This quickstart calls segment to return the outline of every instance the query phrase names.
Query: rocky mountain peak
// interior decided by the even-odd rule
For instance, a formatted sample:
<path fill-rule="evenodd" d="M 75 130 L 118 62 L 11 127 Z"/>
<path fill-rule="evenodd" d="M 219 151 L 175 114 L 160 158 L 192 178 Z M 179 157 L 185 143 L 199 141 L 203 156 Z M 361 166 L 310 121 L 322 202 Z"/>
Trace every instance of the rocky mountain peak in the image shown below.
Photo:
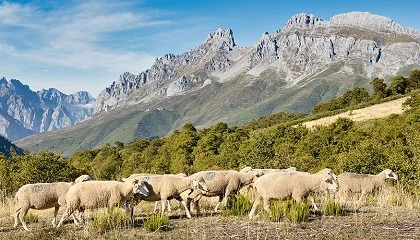
<path fill-rule="evenodd" d="M 222 50 L 229 51 L 233 49 L 236 45 L 234 41 L 233 35 L 233 31 L 230 29 L 225 29 L 219 28 L 214 32 L 209 34 L 205 42 L 206 45 L 211 45 L 214 52 L 215 51 Z"/>
<path fill-rule="evenodd" d="M 287 30 L 291 29 L 300 28 L 298 29 L 307 28 L 311 28 L 321 26 L 325 24 L 323 20 L 314 16 L 313 14 L 300 13 L 300 14 L 293 15 L 288 21 L 283 29 Z"/>
<path fill-rule="evenodd" d="M 344 13 L 333 16 L 330 20 L 330 24 L 337 26 L 352 26 L 356 27 L 383 31 L 383 30 L 392 31 L 390 30 L 399 31 L 403 31 L 403 27 L 402 27 L 391 19 L 387 17 L 382 16 L 373 14 L 368 12 L 347 12 L 349 13 Z"/>
<path fill-rule="evenodd" d="M 42 132 L 59 129 L 79 122 L 92 114 L 95 101 L 88 92 L 79 92 L 71 95 L 67 95 L 54 88 L 44 89 L 36 92 L 31 90 L 29 86 L 22 83 L 18 80 L 12 78 L 9 82 L 4 78 L 0 80 L 0 120 L 3 124 L 0 128 L 0 134 L 12 140 L 15 140 L 37 132 Z"/>

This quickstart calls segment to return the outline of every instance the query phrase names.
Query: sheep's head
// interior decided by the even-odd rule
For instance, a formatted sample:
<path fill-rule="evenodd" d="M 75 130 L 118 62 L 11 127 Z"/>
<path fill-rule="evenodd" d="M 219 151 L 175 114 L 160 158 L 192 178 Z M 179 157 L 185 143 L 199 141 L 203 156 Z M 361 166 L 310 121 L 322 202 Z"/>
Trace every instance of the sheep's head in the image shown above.
<path fill-rule="evenodd" d="M 88 175 L 83 175 L 79 176 L 79 177 L 75 179 L 75 183 L 78 183 L 92 180 L 90 176 Z"/>
<path fill-rule="evenodd" d="M 148 196 L 149 195 L 149 191 L 146 185 L 145 186 L 145 181 L 143 180 L 136 179 L 132 179 L 133 189 L 134 194 L 140 194 L 144 196 Z"/>
<path fill-rule="evenodd" d="M 339 187 L 335 178 L 330 174 L 325 174 L 325 176 L 323 178 L 322 184 L 324 184 L 325 185 L 327 190 L 335 192 L 338 192 Z"/>
<path fill-rule="evenodd" d="M 322 170 L 317 173 L 318 174 L 328 174 L 333 177 L 336 182 L 338 178 L 336 174 L 334 174 L 330 168 L 326 168 Z"/>
<path fill-rule="evenodd" d="M 203 177 L 198 177 L 198 178 L 193 180 L 191 183 L 191 187 L 194 191 L 194 189 L 198 189 L 203 194 L 209 192 L 208 186 L 207 185 Z"/>
<path fill-rule="evenodd" d="M 382 172 L 385 174 L 385 178 L 388 179 L 392 179 L 398 181 L 398 177 L 396 173 L 389 169 L 386 169 Z"/>

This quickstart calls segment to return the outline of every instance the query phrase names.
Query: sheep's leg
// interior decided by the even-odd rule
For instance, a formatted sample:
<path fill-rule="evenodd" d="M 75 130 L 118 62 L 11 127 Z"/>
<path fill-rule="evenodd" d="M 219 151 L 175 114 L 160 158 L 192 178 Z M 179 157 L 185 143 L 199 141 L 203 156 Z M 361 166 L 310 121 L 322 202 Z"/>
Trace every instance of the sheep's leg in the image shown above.
<path fill-rule="evenodd" d="M 312 206 L 313 206 L 315 211 L 319 211 L 319 209 L 315 203 L 314 199 L 311 195 L 309 198 L 312 204 Z"/>
<path fill-rule="evenodd" d="M 26 231 L 30 231 L 29 230 L 24 219 L 24 218 L 26 215 L 29 209 L 29 207 L 27 206 L 24 207 L 23 206 L 19 215 L 19 219 L 21 222 L 23 227 Z"/>
<path fill-rule="evenodd" d="M 264 204 L 263 207 L 266 212 L 270 213 L 270 197 L 269 199 L 268 197 L 264 199 L 263 204 Z"/>
<path fill-rule="evenodd" d="M 361 195 L 358 201 L 357 202 L 358 206 L 359 205 L 361 204 L 363 199 L 366 194 L 366 192 L 364 191 L 362 191 Z"/>
<path fill-rule="evenodd" d="M 218 207 L 219 204 L 220 206 L 220 204 L 223 200 L 223 204 L 222 205 L 226 208 L 227 203 L 229 195 L 233 192 L 234 191 L 232 191 L 230 189 L 226 190 L 226 191 L 223 198 L 221 200 L 221 196 L 219 196 L 219 201 L 218 205 L 216 206 Z M 215 207 L 215 211 L 217 211 L 217 208 L 216 209 Z"/>
<path fill-rule="evenodd" d="M 54 214 L 52 222 L 53 227 L 56 227 L 56 219 L 58 214 L 59 208 L 60 207 L 55 207 L 54 210 Z"/>
<path fill-rule="evenodd" d="M 60 221 L 56 227 L 57 227 L 57 228 L 61 226 L 68 217 L 72 214 L 73 214 L 74 210 L 73 210 L 68 207 L 67 207 L 60 220 Z"/>
<path fill-rule="evenodd" d="M 167 199 L 161 199 L 161 216 L 163 216 L 166 206 L 166 203 Z"/>
<path fill-rule="evenodd" d="M 171 212 L 172 211 L 170 202 L 171 201 L 167 200 L 168 212 Z"/>
<path fill-rule="evenodd" d="M 176 199 L 180 202 L 181 202 L 185 209 L 187 218 L 191 218 L 190 219 L 192 218 L 189 210 L 187 206 L 187 202 L 183 200 L 179 195 Z"/>
<path fill-rule="evenodd" d="M 218 207 L 219 207 L 223 199 L 223 196 L 219 196 L 219 198 L 218 202 L 215 207 L 214 210 L 216 213 L 218 211 Z"/>
<path fill-rule="evenodd" d="M 262 197 L 259 195 L 256 197 L 251 210 L 249 214 L 249 219 L 252 219 L 259 204 L 260 204 Z"/>
<path fill-rule="evenodd" d="M 15 215 L 14 217 L 15 221 L 14 224 L 14 228 L 16 228 L 19 224 L 19 219 L 18 219 L 22 209 L 20 206 L 19 209 L 18 207 L 15 211 Z"/>
<path fill-rule="evenodd" d="M 155 204 L 154 208 L 153 213 L 156 213 L 157 212 L 157 208 L 159 201 L 156 201 Z"/>

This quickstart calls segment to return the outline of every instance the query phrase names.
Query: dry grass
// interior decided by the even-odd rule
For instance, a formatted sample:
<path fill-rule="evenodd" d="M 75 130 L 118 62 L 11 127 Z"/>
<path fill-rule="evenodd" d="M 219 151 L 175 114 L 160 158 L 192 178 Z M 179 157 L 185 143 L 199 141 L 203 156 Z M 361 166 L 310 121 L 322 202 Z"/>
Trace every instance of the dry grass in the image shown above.
<path fill-rule="evenodd" d="M 391 114 L 399 114 L 403 113 L 402 104 L 408 97 L 404 97 L 399 99 L 371 106 L 361 109 L 353 110 L 342 113 L 332 116 L 326 117 L 319 119 L 303 123 L 306 127 L 311 128 L 315 127 L 317 125 L 321 126 L 331 124 L 339 118 L 348 118 L 354 121 L 363 121 L 371 119 L 380 118 L 388 116 Z"/>
<path fill-rule="evenodd" d="M 52 228 L 50 222 L 53 210 L 36 211 L 29 210 L 41 220 L 37 223 L 31 223 L 27 225 L 32 231 L 24 232 L 21 227 L 12 230 L 13 220 L 10 213 L 14 212 L 9 200 L 0 206 L 1 213 L 0 230 L 0 239 L 328 239 L 420 239 L 420 213 L 416 197 L 410 196 L 404 193 L 398 188 L 389 188 L 384 190 L 374 198 L 368 198 L 365 206 L 347 211 L 344 216 L 332 217 L 321 216 L 312 214 L 307 223 L 293 224 L 287 221 L 283 221 L 276 223 L 267 221 L 263 214 L 251 221 L 246 217 L 223 217 L 220 213 L 215 213 L 211 210 L 216 202 L 215 198 L 206 201 L 206 206 L 202 207 L 204 215 L 187 219 L 184 211 L 179 204 L 172 200 L 173 210 L 169 215 L 169 225 L 168 230 L 163 232 L 147 233 L 143 226 L 143 222 L 153 209 L 153 203 L 140 203 L 136 208 L 134 225 L 128 228 L 118 229 L 101 233 L 93 227 L 91 220 L 86 227 L 72 225 L 71 221 L 58 229 Z"/>

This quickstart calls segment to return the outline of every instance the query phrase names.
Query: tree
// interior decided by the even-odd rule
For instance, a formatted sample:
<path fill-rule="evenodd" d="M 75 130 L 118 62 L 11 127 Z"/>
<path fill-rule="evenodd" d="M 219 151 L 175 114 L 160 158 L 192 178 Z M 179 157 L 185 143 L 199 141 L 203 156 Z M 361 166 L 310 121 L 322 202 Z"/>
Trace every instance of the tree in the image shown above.
<path fill-rule="evenodd" d="M 394 78 L 389 88 L 389 89 L 394 95 L 401 94 L 401 95 L 406 93 L 410 91 L 409 85 L 410 86 L 408 79 L 402 76 L 398 76 Z"/>
<path fill-rule="evenodd" d="M 372 86 L 374 92 L 374 96 L 375 95 L 381 98 L 387 97 L 385 96 L 387 95 L 386 92 L 387 86 L 384 82 L 384 79 L 382 79 L 375 77 L 370 83 Z"/>

